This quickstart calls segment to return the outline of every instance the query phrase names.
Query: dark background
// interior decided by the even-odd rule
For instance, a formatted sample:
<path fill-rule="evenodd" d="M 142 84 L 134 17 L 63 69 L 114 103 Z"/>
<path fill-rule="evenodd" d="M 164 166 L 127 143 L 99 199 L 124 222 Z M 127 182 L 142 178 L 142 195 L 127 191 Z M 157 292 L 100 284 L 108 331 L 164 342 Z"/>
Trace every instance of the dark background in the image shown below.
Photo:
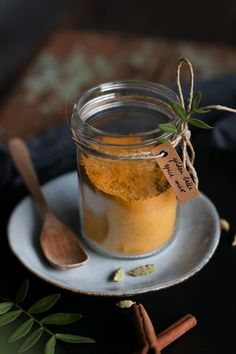
<path fill-rule="evenodd" d="M 236 46 L 236 2 L 232 0 L 217 1 L 209 0 L 198 0 L 194 1 L 188 0 L 172 1 L 148 0 L 144 1 L 126 0 L 113 1 L 103 0 L 0 0 L 0 89 L 2 84 L 6 88 L 6 80 L 29 56 L 32 52 L 49 34 L 54 28 L 73 27 L 89 30 L 119 33 L 126 35 L 132 35 L 155 36 L 173 39 L 180 39 L 231 45 Z"/>

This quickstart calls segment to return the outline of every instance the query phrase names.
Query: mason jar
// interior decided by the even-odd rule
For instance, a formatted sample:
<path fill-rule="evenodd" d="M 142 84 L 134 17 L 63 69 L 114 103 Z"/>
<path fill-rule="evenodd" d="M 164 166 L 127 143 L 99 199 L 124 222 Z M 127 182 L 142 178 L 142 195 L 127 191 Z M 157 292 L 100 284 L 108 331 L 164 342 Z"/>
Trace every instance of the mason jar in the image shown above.
<path fill-rule="evenodd" d="M 79 209 L 82 235 L 92 248 L 106 255 L 118 257 L 141 257 L 150 255 L 161 250 L 170 243 L 173 238 L 175 231 L 178 204 L 175 193 L 163 174 L 158 164 L 156 157 L 152 153 L 152 149 L 161 143 L 163 139 L 173 139 L 172 133 L 164 133 L 158 126 L 162 123 L 170 123 L 178 126 L 179 119 L 172 110 L 170 104 L 178 99 L 174 92 L 168 88 L 161 85 L 148 82 L 136 81 L 117 81 L 98 85 L 84 92 L 75 107 L 71 122 L 72 136 L 77 146 L 77 160 L 80 192 Z"/>

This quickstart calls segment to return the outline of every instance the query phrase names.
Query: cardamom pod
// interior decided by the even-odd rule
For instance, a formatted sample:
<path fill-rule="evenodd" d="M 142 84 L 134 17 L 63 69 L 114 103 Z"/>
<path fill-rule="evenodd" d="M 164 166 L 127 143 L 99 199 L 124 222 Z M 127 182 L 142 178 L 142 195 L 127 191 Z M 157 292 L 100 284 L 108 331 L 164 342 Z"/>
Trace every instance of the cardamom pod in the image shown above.
<path fill-rule="evenodd" d="M 147 275 L 153 272 L 154 272 L 155 268 L 155 265 L 153 264 L 145 264 L 147 265 L 140 266 L 130 270 L 128 273 L 129 274 L 133 276 L 140 276 Z"/>
<path fill-rule="evenodd" d="M 236 236 L 235 234 L 232 242 L 232 246 L 236 246 Z"/>
<path fill-rule="evenodd" d="M 124 269 L 120 267 L 120 268 L 117 269 L 113 275 L 112 280 L 117 282 L 122 281 L 125 277 L 125 273 Z"/>
<path fill-rule="evenodd" d="M 116 307 L 117 306 L 121 308 L 130 308 L 133 304 L 137 303 L 130 300 L 120 300 L 120 301 L 116 303 Z"/>
<path fill-rule="evenodd" d="M 225 219 L 220 219 L 220 226 L 222 231 L 224 231 L 228 232 L 230 230 L 230 226 L 229 222 Z"/>

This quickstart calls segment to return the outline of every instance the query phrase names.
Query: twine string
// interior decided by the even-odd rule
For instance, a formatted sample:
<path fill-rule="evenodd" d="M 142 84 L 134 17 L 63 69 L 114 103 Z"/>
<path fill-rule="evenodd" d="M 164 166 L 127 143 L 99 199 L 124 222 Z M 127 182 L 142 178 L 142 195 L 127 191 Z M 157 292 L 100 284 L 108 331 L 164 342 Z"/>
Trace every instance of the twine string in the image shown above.
<path fill-rule="evenodd" d="M 194 87 L 194 74 L 192 65 L 190 61 L 186 58 L 181 58 L 178 63 L 177 70 L 177 84 L 180 101 L 181 104 L 188 116 L 192 110 L 192 106 Z M 197 188 L 199 183 L 197 173 L 194 167 L 195 153 L 194 149 L 191 142 L 191 133 L 188 127 L 187 121 L 183 121 L 180 126 L 180 130 L 179 133 L 181 137 L 182 160 L 184 165 L 187 169 L 193 180 Z M 190 87 L 188 104 L 187 111 L 185 108 L 185 104 L 182 90 L 181 81 L 181 69 L 183 64 L 186 64 L 189 70 L 190 78 Z M 210 109 L 222 110 L 234 113 L 236 113 L 236 109 L 225 106 L 219 105 L 209 105 L 204 107 L 205 110 Z M 175 141 L 172 141 L 172 143 L 175 147 Z"/>
<path fill-rule="evenodd" d="M 180 101 L 181 105 L 188 115 L 190 113 L 192 106 L 193 95 L 194 89 L 194 74 L 192 65 L 190 61 L 186 58 L 181 58 L 178 63 L 177 70 L 177 84 Z M 199 183 L 198 177 L 195 168 L 194 169 L 195 152 L 191 142 L 191 133 L 188 127 L 188 123 L 184 119 L 180 126 L 180 130 L 182 155 L 182 160 L 185 167 L 188 171 L 193 180 L 197 188 Z M 186 64 L 189 70 L 190 78 L 190 89 L 189 93 L 188 106 L 186 111 L 185 104 L 182 90 L 181 81 L 181 70 L 183 64 Z"/>
<path fill-rule="evenodd" d="M 187 112 L 188 112 L 191 110 L 193 97 L 194 79 L 194 74 L 192 65 L 190 61 L 186 58 L 181 58 L 178 63 L 177 68 L 177 84 L 180 101 L 183 108 L 185 109 L 185 104 L 182 90 L 181 81 L 181 77 L 180 77 L 182 65 L 185 63 L 188 67 L 190 75 L 190 85 L 189 100 Z"/>
<path fill-rule="evenodd" d="M 219 105 L 210 105 L 203 107 L 206 109 L 211 109 L 222 110 L 234 113 L 236 113 L 236 109 L 230 107 Z"/>

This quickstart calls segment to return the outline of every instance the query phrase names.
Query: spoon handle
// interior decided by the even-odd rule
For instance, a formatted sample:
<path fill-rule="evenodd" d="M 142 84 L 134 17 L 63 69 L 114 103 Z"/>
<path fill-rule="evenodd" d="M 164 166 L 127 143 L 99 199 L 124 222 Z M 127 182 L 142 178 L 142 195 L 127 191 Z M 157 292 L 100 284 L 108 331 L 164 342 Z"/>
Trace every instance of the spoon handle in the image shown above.
<path fill-rule="evenodd" d="M 11 138 L 8 143 L 8 147 L 10 155 L 15 166 L 18 171 L 36 203 L 40 209 L 44 216 L 49 210 L 47 203 L 41 191 L 40 186 L 33 164 L 27 147 L 23 140 L 19 138 Z"/>

